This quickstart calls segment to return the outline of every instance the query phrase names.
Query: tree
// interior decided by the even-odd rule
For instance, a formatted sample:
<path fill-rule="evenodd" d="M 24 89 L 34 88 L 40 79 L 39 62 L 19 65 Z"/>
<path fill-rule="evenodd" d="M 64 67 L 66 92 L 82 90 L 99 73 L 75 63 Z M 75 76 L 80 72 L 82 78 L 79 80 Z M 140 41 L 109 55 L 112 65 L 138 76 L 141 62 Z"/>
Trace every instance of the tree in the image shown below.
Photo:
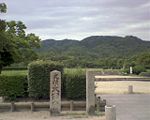
<path fill-rule="evenodd" d="M 150 52 L 147 52 L 140 54 L 137 56 L 137 60 L 136 61 L 137 65 L 141 65 L 148 69 L 150 69 Z"/>
<path fill-rule="evenodd" d="M 7 7 L 5 3 L 0 3 L 0 12 L 2 13 L 6 13 Z"/>
<path fill-rule="evenodd" d="M 33 48 L 36 48 L 40 46 L 40 41 L 39 37 L 32 33 L 30 34 L 26 34 L 25 31 L 26 27 L 24 23 L 20 21 L 13 21 L 7 22 L 3 20 L 0 20 L 0 71 L 1 71 L 3 67 L 9 65 L 13 63 L 24 61 L 30 61 L 37 58 L 37 56 L 33 50 Z M 1 3 L 0 6 L 0 12 L 5 14 L 7 7 L 5 3 Z"/>

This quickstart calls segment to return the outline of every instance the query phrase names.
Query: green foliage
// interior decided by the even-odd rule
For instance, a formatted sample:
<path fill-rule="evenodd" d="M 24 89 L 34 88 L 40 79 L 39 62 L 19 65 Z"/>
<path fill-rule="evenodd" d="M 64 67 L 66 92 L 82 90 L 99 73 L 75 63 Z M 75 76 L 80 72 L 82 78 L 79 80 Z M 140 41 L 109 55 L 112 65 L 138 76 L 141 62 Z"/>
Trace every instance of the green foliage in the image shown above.
<path fill-rule="evenodd" d="M 129 74 L 130 72 L 130 68 L 128 67 L 124 69 L 122 69 L 123 74 L 124 73 L 125 74 Z"/>
<path fill-rule="evenodd" d="M 141 76 L 150 77 L 150 71 L 146 71 L 148 72 L 141 72 L 139 75 Z"/>
<path fill-rule="evenodd" d="M 138 75 L 139 74 L 142 72 L 146 72 L 146 70 L 144 66 L 138 65 L 136 66 L 134 66 L 133 69 L 133 73 Z"/>
<path fill-rule="evenodd" d="M 6 13 L 7 7 L 5 3 L 0 3 L 0 13 Z"/>
<path fill-rule="evenodd" d="M 138 64 L 144 66 L 145 68 L 150 69 L 150 52 L 145 52 L 141 54 L 140 53 L 137 57 L 137 61 L 136 59 L 137 63 Z"/>
<path fill-rule="evenodd" d="M 3 96 L 9 99 L 10 100 L 14 100 L 18 97 L 23 97 L 27 95 L 27 79 L 26 75 L 17 75 L 11 76 L 1 75 L 0 78 L 0 96 Z"/>
<path fill-rule="evenodd" d="M 27 70 L 3 70 L 1 74 L 1 75 L 8 76 L 12 76 L 23 75 L 27 75 Z"/>
<path fill-rule="evenodd" d="M 86 93 L 86 80 L 85 75 L 83 70 L 79 69 L 76 71 L 68 72 L 64 74 L 66 79 L 65 86 L 66 98 L 70 99 L 77 100 L 85 99 Z"/>
<path fill-rule="evenodd" d="M 9 65 L 13 63 L 24 61 L 28 62 L 33 60 L 36 59 L 37 59 L 37 55 L 36 55 L 34 50 L 32 49 L 35 48 L 36 48 L 40 46 L 39 44 L 40 40 L 38 36 L 34 36 L 36 35 L 32 33 L 30 34 L 26 34 L 25 30 L 26 28 L 25 24 L 23 22 L 19 21 L 14 21 L 6 22 L 5 20 L 1 20 L 0 18 L 0 73 L 2 69 L 2 68 Z M 6 8 L 6 4 L 2 3 L 0 3 L 0 12 L 6 12 L 7 6 Z"/>
<path fill-rule="evenodd" d="M 37 62 L 33 62 L 29 64 L 28 69 L 29 71 L 28 76 L 29 96 L 35 98 L 47 98 L 49 97 L 50 85 L 50 71 L 56 70 L 61 71 L 62 74 L 63 72 L 63 65 L 59 63 L 47 61 L 35 61 Z"/>
<path fill-rule="evenodd" d="M 45 40 L 41 42 L 41 48 L 37 50 L 39 54 L 39 59 L 49 60 L 61 62 L 68 68 L 80 67 L 84 68 L 88 67 L 89 68 L 108 68 L 119 69 L 123 67 L 124 66 L 126 67 L 133 66 L 137 63 L 136 58 L 132 57 L 142 53 L 150 51 L 150 42 L 148 41 L 144 41 L 136 37 L 132 36 L 123 37 L 111 36 L 92 36 L 84 39 L 80 41 L 72 40 L 60 40 L 62 41 L 54 40 Z M 148 56 L 144 63 L 148 68 L 149 63 Z"/>
<path fill-rule="evenodd" d="M 133 67 L 133 74 L 139 75 L 141 72 L 146 72 L 146 70 L 144 66 L 140 65 L 137 65 Z M 121 71 L 126 74 L 130 74 L 130 67 L 126 67 L 126 68 Z"/>

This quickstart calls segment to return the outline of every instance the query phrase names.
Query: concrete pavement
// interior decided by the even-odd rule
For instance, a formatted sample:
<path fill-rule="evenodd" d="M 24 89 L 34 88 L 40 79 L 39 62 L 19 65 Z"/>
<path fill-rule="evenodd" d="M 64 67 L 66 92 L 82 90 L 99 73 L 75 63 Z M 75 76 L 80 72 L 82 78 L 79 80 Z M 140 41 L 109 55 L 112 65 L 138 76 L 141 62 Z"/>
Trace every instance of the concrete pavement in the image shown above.
<path fill-rule="evenodd" d="M 99 95 L 102 99 L 106 99 L 107 100 L 107 104 L 114 105 L 116 105 L 116 108 L 117 120 L 150 120 L 150 94 L 122 94 L 118 95 Z"/>

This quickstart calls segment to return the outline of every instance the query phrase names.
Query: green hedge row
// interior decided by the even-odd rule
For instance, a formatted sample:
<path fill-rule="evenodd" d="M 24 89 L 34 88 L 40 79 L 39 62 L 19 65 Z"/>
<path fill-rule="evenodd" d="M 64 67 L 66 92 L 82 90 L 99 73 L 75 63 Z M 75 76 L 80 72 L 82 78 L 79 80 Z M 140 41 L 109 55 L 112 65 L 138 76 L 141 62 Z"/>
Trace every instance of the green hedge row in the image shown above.
<path fill-rule="evenodd" d="M 80 69 L 76 70 L 78 71 L 69 72 L 64 74 L 65 78 L 64 76 L 65 80 L 65 88 L 66 98 L 69 99 L 77 100 L 81 100 L 85 99 L 86 95 L 86 77 L 84 71 Z"/>
<path fill-rule="evenodd" d="M 0 78 L 0 96 L 6 97 L 7 99 L 11 100 L 15 100 L 17 96 L 18 97 L 23 97 L 27 96 L 28 92 L 27 94 L 27 77 L 26 75 L 22 75 L 8 76 L 1 75 Z"/>
<path fill-rule="evenodd" d="M 78 100 L 85 99 L 86 89 L 86 84 L 85 71 L 80 69 L 76 70 L 68 70 L 63 73 L 63 67 L 62 65 L 58 63 L 50 62 L 37 61 L 32 63 L 28 66 L 28 81 L 26 75 L 21 75 L 17 74 L 9 76 L 5 75 L 1 75 L 0 78 L 0 96 L 4 96 L 10 99 L 10 100 L 14 100 L 18 97 L 28 97 L 28 96 L 36 99 L 43 98 L 49 98 L 50 80 L 50 71 L 57 70 L 61 71 L 62 73 L 62 82 L 61 80 L 62 86 L 62 90 L 61 92 L 62 98 L 69 99 Z"/>
<path fill-rule="evenodd" d="M 34 99 L 45 98 L 49 98 L 50 84 L 50 71 L 57 70 L 62 72 L 63 74 L 63 65 L 59 63 L 48 61 L 35 61 L 37 62 L 33 62 L 29 64 L 28 69 L 28 85 L 29 97 L 36 98 Z"/>

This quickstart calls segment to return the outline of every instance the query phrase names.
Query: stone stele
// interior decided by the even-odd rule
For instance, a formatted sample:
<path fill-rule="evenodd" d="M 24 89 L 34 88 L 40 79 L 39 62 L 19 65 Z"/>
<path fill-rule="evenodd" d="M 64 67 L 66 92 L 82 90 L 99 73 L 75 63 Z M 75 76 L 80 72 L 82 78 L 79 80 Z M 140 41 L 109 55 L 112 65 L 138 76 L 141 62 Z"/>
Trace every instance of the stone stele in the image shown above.
<path fill-rule="evenodd" d="M 61 109 L 61 72 L 60 72 L 56 70 L 55 70 L 51 72 L 50 73 L 50 113 L 53 117 L 54 116 L 60 115 Z"/>

